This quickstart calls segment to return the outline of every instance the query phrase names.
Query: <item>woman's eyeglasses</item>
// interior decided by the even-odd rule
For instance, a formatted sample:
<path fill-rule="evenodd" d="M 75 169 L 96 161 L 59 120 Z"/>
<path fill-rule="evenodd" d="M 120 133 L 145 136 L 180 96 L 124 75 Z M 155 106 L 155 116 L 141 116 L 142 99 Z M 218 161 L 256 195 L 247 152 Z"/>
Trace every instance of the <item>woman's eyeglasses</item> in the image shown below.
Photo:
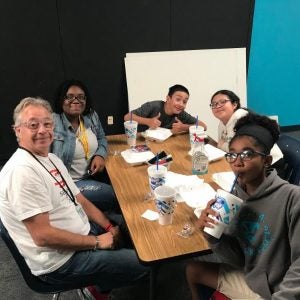
<path fill-rule="evenodd" d="M 86 102 L 86 96 L 83 94 L 73 95 L 75 94 L 67 94 L 64 99 L 66 102 L 71 103 L 75 101 L 76 100 L 77 100 L 82 103 Z"/>
<path fill-rule="evenodd" d="M 239 155 L 241 160 L 242 161 L 249 161 L 253 159 L 256 155 L 267 156 L 267 154 L 257 151 L 252 150 L 248 149 L 250 150 L 245 150 L 239 153 L 229 152 L 225 154 L 225 158 L 228 163 L 234 163 L 237 159 Z"/>
<path fill-rule="evenodd" d="M 219 108 L 223 107 L 226 103 L 227 102 L 232 100 L 226 99 L 221 99 L 221 100 L 214 102 L 213 102 L 209 105 L 212 109 Z"/>

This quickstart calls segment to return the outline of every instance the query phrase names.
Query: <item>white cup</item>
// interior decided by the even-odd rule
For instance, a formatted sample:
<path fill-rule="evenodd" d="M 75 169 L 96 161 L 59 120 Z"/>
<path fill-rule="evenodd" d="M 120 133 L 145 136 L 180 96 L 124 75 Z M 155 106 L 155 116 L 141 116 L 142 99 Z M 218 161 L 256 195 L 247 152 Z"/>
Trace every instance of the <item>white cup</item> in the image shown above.
<path fill-rule="evenodd" d="M 167 171 L 167 167 L 160 165 L 152 165 L 148 167 L 147 172 L 148 170 L 149 181 L 150 191 L 152 195 L 154 195 L 154 191 L 156 188 L 165 184 Z"/>
<path fill-rule="evenodd" d="M 201 126 L 200 126 L 193 125 L 189 127 L 189 135 L 191 147 L 191 150 L 198 141 L 199 143 L 199 137 L 205 138 L 204 128 Z"/>
<path fill-rule="evenodd" d="M 176 191 L 174 188 L 164 185 L 156 188 L 154 192 L 155 198 L 156 207 L 158 211 L 159 215 L 159 219 L 158 220 L 160 225 L 167 225 L 172 224 L 172 221 L 175 208 L 176 204 Z"/>
<path fill-rule="evenodd" d="M 211 207 L 215 211 L 219 212 L 219 216 L 217 218 L 210 216 L 219 222 L 212 228 L 205 227 L 204 230 L 207 233 L 219 239 L 225 229 L 230 223 L 239 209 L 243 202 L 240 198 L 222 189 L 218 189 L 216 195 L 216 200 Z"/>
<path fill-rule="evenodd" d="M 223 223 L 216 220 L 217 222 L 217 224 L 212 225 L 214 226 L 213 228 L 207 227 L 204 228 L 204 232 L 205 232 L 218 239 L 220 238 L 224 231 L 227 226 Z M 214 218 L 213 216 L 209 215 L 210 217 Z"/>
<path fill-rule="evenodd" d="M 138 124 L 136 121 L 132 120 L 131 121 L 129 120 L 124 122 L 125 133 L 127 138 L 127 143 L 130 147 L 134 147 L 136 145 L 137 129 Z"/>

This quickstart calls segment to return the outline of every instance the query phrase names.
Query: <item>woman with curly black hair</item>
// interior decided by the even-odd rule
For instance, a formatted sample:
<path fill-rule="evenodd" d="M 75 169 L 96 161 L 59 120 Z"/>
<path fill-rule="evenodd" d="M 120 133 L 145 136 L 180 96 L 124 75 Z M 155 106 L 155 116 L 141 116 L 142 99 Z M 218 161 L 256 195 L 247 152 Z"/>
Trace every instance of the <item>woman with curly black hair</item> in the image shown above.
<path fill-rule="evenodd" d="M 113 190 L 111 186 L 96 179 L 99 174 L 104 171 L 105 165 L 105 159 L 107 155 L 107 142 L 106 137 L 97 113 L 92 107 L 92 101 L 88 89 L 81 81 L 72 79 L 64 81 L 56 90 L 54 102 L 54 120 L 55 124 L 54 133 L 54 139 L 51 151 L 59 157 L 63 161 L 75 183 L 84 195 L 87 198 L 103 211 L 112 211 L 118 209 L 118 204 Z"/>

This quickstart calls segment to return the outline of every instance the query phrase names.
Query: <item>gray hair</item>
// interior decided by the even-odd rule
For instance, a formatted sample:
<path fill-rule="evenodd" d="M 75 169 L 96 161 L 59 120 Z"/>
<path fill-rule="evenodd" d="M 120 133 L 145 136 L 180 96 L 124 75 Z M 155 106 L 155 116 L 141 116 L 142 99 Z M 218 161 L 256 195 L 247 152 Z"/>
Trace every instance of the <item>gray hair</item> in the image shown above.
<path fill-rule="evenodd" d="M 49 102 L 39 97 L 33 98 L 35 97 L 28 97 L 23 99 L 22 99 L 19 104 L 15 107 L 13 115 L 14 125 L 15 126 L 19 125 L 20 121 L 20 115 L 24 110 L 24 109 L 30 105 L 35 106 L 40 106 L 44 108 L 51 114 L 51 119 L 52 117 L 52 110 L 51 106 Z"/>

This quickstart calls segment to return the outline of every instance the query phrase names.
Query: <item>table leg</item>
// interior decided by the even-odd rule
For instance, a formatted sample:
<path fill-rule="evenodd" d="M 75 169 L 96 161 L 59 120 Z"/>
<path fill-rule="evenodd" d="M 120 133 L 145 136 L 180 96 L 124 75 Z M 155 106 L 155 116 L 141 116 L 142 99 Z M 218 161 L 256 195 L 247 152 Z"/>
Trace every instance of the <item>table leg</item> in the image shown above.
<path fill-rule="evenodd" d="M 150 300 L 156 300 L 157 298 L 157 283 L 156 285 L 157 276 L 158 266 L 154 265 L 155 266 L 151 266 L 150 277 Z"/>

